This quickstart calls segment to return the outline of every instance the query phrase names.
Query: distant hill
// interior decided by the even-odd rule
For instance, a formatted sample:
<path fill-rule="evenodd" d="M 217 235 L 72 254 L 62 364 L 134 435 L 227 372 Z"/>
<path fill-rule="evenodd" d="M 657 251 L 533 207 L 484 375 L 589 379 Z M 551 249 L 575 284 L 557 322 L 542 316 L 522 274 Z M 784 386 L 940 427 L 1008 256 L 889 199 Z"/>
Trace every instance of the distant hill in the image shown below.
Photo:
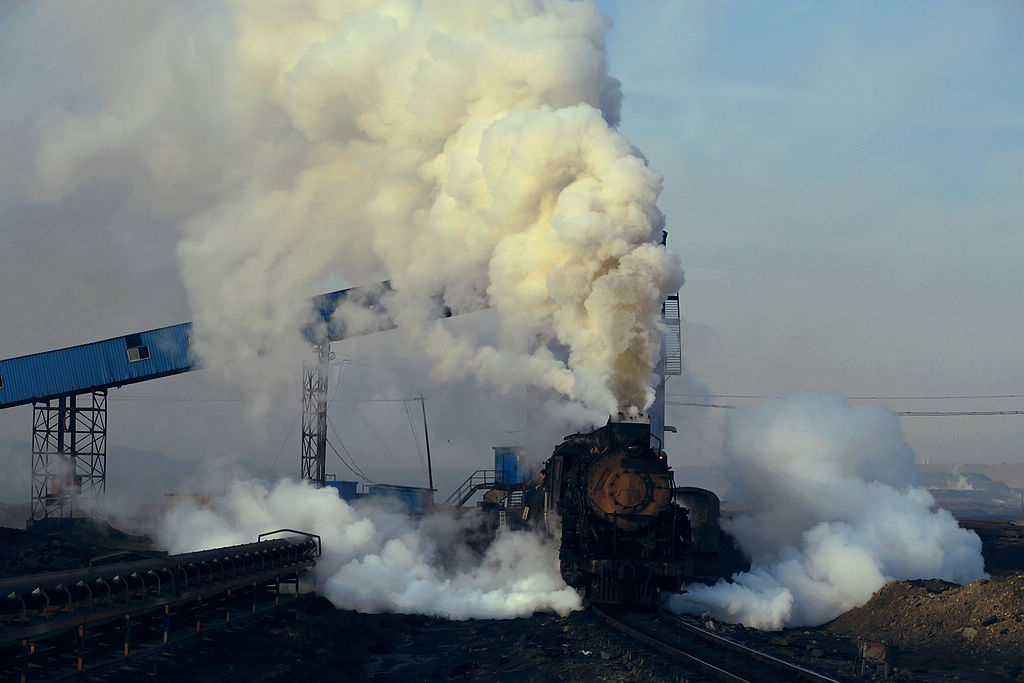
<path fill-rule="evenodd" d="M 919 464 L 918 468 L 923 474 L 932 472 L 956 474 L 975 473 L 982 474 L 994 481 L 1000 482 L 1013 489 L 1024 489 L 1024 463 L 1003 463 L 1001 464 Z"/>
<path fill-rule="evenodd" d="M 164 493 L 178 490 L 190 480 L 196 479 L 198 467 L 196 463 L 176 461 L 157 451 L 115 447 L 109 449 L 107 456 L 107 493 L 109 498 L 133 504 L 162 499 Z M 0 467 L 5 474 L 0 480 L 0 502 L 13 503 L 27 503 L 31 496 L 31 447 L 30 442 L 0 441 Z"/>

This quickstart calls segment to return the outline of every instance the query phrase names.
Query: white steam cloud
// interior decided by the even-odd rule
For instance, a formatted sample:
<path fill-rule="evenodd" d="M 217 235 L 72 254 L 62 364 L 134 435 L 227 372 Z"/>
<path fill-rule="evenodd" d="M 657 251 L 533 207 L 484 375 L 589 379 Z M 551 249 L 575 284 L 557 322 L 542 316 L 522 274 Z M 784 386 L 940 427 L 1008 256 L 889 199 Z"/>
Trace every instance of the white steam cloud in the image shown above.
<path fill-rule="evenodd" d="M 391 306 L 412 349 L 423 349 L 444 379 L 470 375 L 505 388 L 528 382 L 605 412 L 645 408 L 653 399 L 647 376 L 657 359 L 660 303 L 683 282 L 677 259 L 659 245 L 664 218 L 656 206 L 662 180 L 616 130 L 622 96 L 617 81 L 609 76 L 603 42 L 611 23 L 591 3 L 562 0 L 350 0 L 336 4 L 302 0 L 266 3 L 192 2 L 90 4 L 34 3 L 14 13 L 14 24 L 64 27 L 68 74 L 94 63 L 89 73 L 57 83 L 65 103 L 25 103 L 19 118 L 29 130 L 17 148 L 29 177 L 11 179 L 32 201 L 59 203 L 96 182 L 118 187 L 125 213 L 177 226 L 179 263 L 197 326 L 192 347 L 207 364 L 240 379 L 253 395 L 263 394 L 275 381 L 293 384 L 307 297 L 328 288 L 391 279 L 396 293 Z M 429 321 L 437 294 L 455 311 L 477 309 L 485 300 L 499 313 L 500 327 L 492 343 Z"/>
<path fill-rule="evenodd" d="M 317 588 L 337 607 L 372 612 L 427 613 L 455 619 L 523 617 L 538 611 L 551 611 L 563 615 L 581 607 L 579 595 L 565 584 L 559 574 L 557 550 L 535 533 L 501 530 L 480 557 L 461 542 L 462 534 L 479 520 L 469 519 L 461 522 L 439 513 L 415 523 L 405 515 L 363 500 L 353 506 L 339 498 L 334 488 L 315 489 L 306 484 L 282 481 L 269 490 L 257 482 L 234 482 L 226 493 L 202 505 L 185 501 L 168 510 L 157 536 L 166 549 L 175 553 L 254 541 L 259 533 L 285 526 L 321 535 L 324 555 L 316 565 Z"/>
<path fill-rule="evenodd" d="M 880 407 L 852 406 L 842 397 L 818 394 L 797 394 L 783 400 L 767 401 L 731 416 L 725 452 L 729 476 L 753 512 L 736 517 L 729 528 L 752 561 L 751 570 L 711 586 L 690 585 L 684 594 L 670 597 L 669 606 L 676 611 L 695 613 L 709 612 L 716 618 L 762 629 L 821 624 L 868 600 L 875 591 L 890 580 L 936 577 L 963 584 L 984 577 L 980 538 L 961 527 L 947 510 L 933 508 L 934 500 L 924 488 L 918 487 L 914 458 L 894 413 Z"/>

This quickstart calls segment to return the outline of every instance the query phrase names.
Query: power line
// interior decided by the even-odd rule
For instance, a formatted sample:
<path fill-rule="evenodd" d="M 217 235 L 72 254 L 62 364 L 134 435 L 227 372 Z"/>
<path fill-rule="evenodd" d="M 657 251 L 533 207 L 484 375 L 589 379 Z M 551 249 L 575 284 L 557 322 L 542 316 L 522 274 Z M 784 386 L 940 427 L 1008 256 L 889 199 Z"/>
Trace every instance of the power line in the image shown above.
<path fill-rule="evenodd" d="M 335 435 L 342 449 L 352 462 L 352 466 L 342 459 L 343 463 L 352 471 L 358 470 L 357 476 L 359 476 L 371 483 L 376 483 L 362 471 L 355 459 L 347 449 L 340 435 L 341 434 L 328 415 L 328 424 L 330 428 L 334 430 Z M 341 460 L 341 456 L 334 447 L 329 440 L 327 442 Z"/>
<path fill-rule="evenodd" d="M 1024 394 L 1006 394 L 1004 395 L 950 395 L 944 396 L 940 395 L 918 396 L 853 396 L 845 397 L 851 400 L 939 400 L 962 399 L 993 399 L 1024 398 Z M 780 395 L 724 394 L 709 395 L 705 394 L 666 394 L 666 398 L 697 398 L 712 399 L 716 398 L 743 399 L 753 399 L 784 398 Z"/>
<path fill-rule="evenodd" d="M 897 414 L 902 416 L 923 417 L 930 417 L 935 416 L 939 417 L 946 416 L 993 416 L 1016 415 L 1024 415 L 1024 410 L 1017 410 L 1015 411 L 917 411 L 907 411 L 897 412 Z"/>
<path fill-rule="evenodd" d="M 418 401 L 419 399 L 415 397 L 410 398 L 388 398 L 366 399 L 345 398 L 333 399 L 331 401 L 332 403 L 336 402 L 341 403 L 347 402 L 360 403 L 392 403 L 396 402 L 405 403 L 412 401 Z"/>
<path fill-rule="evenodd" d="M 121 402 L 222 402 L 244 402 L 250 400 L 246 398 L 201 397 L 168 397 L 146 396 L 138 396 L 136 397 L 108 398 L 108 401 Z"/>
<path fill-rule="evenodd" d="M 894 411 L 896 415 L 911 417 L 936 417 L 959 416 L 997 416 L 1024 415 L 1024 410 L 1008 410 L 1006 411 Z M 724 409 L 735 409 L 743 407 L 741 406 L 723 404 L 688 402 L 684 402 L 666 401 L 666 405 L 672 405 L 696 407 Z"/>
<path fill-rule="evenodd" d="M 738 408 L 738 406 L 721 404 L 707 403 L 685 402 L 665 401 L 666 405 L 672 405 L 698 407 L 712 408 L 727 409 L 733 409 Z"/>
<path fill-rule="evenodd" d="M 356 476 L 366 480 L 370 483 L 377 483 L 371 480 L 363 474 L 358 473 L 341 455 L 330 440 L 328 440 L 327 444 L 346 468 Z"/>
<path fill-rule="evenodd" d="M 419 443 L 409 405 L 409 401 L 405 401 L 404 404 L 405 409 L 408 419 L 414 443 L 420 458 L 421 464 L 424 468 L 424 474 L 428 474 L 425 462 L 423 450 L 421 448 Z"/>
<path fill-rule="evenodd" d="M 300 415 L 296 415 L 280 448 L 273 460 L 268 466 L 265 472 L 264 478 L 269 479 L 273 473 L 277 463 L 286 445 L 292 434 Z"/>
<path fill-rule="evenodd" d="M 108 401 L 123 402 L 248 402 L 249 398 L 197 397 L 164 397 L 150 396 L 148 397 L 138 397 L 108 398 Z M 368 399 L 346 398 L 330 398 L 329 403 L 367 403 L 390 402 L 404 402 L 418 400 L 417 398 L 388 398 Z"/>

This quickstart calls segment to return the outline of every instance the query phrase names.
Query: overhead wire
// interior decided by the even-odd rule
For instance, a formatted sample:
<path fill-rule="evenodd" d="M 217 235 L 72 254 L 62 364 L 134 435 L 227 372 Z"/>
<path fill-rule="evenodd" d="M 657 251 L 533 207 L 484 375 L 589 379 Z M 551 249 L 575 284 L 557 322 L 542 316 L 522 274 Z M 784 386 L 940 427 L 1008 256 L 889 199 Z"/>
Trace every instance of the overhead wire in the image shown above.
<path fill-rule="evenodd" d="M 327 440 L 327 444 L 346 468 L 356 476 L 364 479 L 372 484 L 377 483 L 370 479 L 364 474 L 361 474 L 354 469 L 341 455 L 330 440 Z"/>
<path fill-rule="evenodd" d="M 1024 415 L 1024 410 L 1005 410 L 1003 411 L 894 411 L 897 415 L 911 417 L 937 417 L 960 416 L 999 416 Z M 736 409 L 742 407 L 734 405 L 709 403 L 666 401 L 666 405 L 672 405 L 709 408 L 726 409 Z"/>
<path fill-rule="evenodd" d="M 429 477 L 429 473 L 427 471 L 425 459 L 423 451 L 420 446 L 409 406 L 409 402 L 412 400 L 420 400 L 418 399 L 410 399 L 403 402 L 408 419 L 414 443 L 418 452 L 423 470 L 424 475 Z"/>
<path fill-rule="evenodd" d="M 341 438 L 340 432 L 328 415 L 328 424 L 329 428 L 333 429 L 339 444 L 352 463 L 351 465 L 342 459 L 348 468 L 359 476 L 371 483 L 375 483 L 372 478 L 365 474 L 354 458 L 348 450 Z M 329 438 L 327 443 L 331 444 Z M 332 449 L 335 449 L 332 444 Z M 338 458 L 341 458 L 340 453 Z"/>
<path fill-rule="evenodd" d="M 851 396 L 845 397 L 851 400 L 939 400 L 962 399 L 991 399 L 1024 398 L 1024 394 L 1010 394 L 996 395 L 933 395 L 911 396 Z M 702 394 L 666 394 L 666 398 L 703 398 L 707 399 L 722 398 L 760 399 L 777 398 L 782 398 L 781 395 L 726 394 L 716 394 L 712 395 Z"/>
<path fill-rule="evenodd" d="M 301 414 L 297 414 L 293 420 L 286 436 L 272 462 L 268 466 L 264 475 L 264 479 L 269 479 L 273 473 L 277 463 L 284 449 L 294 430 L 294 428 Z"/>

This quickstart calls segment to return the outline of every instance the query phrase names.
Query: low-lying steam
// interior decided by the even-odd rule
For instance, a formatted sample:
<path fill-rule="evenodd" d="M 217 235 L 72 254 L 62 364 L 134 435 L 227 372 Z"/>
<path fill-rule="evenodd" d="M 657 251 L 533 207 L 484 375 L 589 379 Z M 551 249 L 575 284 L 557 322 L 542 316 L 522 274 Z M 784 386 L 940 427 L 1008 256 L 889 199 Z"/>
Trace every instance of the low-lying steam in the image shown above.
<path fill-rule="evenodd" d="M 175 553 L 254 541 L 258 534 L 284 526 L 321 535 L 324 555 L 316 565 L 317 588 L 337 607 L 369 612 L 425 613 L 456 619 L 523 617 L 538 611 L 551 611 L 563 615 L 580 608 L 580 597 L 560 579 L 556 549 L 534 533 L 500 530 L 481 556 L 461 541 L 477 520 L 471 517 L 461 521 L 439 513 L 415 523 L 399 511 L 364 499 L 350 506 L 331 488 L 316 489 L 306 484 L 283 480 L 269 490 L 257 482 L 235 482 L 226 493 L 205 504 L 180 502 L 163 519 L 157 536 L 166 549 Z"/>
<path fill-rule="evenodd" d="M 799 394 L 739 411 L 729 419 L 725 453 L 727 473 L 750 512 L 737 516 L 728 527 L 752 561 L 751 570 L 711 586 L 691 585 L 684 594 L 671 597 L 668 605 L 677 612 L 710 613 L 717 619 L 763 629 L 821 624 L 868 600 L 873 592 L 890 580 L 936 577 L 964 584 L 985 576 L 979 537 L 959 527 L 949 511 L 933 508 L 934 500 L 924 488 L 918 487 L 914 456 L 904 438 L 897 415 L 880 407 L 851 406 L 842 396 Z"/>

